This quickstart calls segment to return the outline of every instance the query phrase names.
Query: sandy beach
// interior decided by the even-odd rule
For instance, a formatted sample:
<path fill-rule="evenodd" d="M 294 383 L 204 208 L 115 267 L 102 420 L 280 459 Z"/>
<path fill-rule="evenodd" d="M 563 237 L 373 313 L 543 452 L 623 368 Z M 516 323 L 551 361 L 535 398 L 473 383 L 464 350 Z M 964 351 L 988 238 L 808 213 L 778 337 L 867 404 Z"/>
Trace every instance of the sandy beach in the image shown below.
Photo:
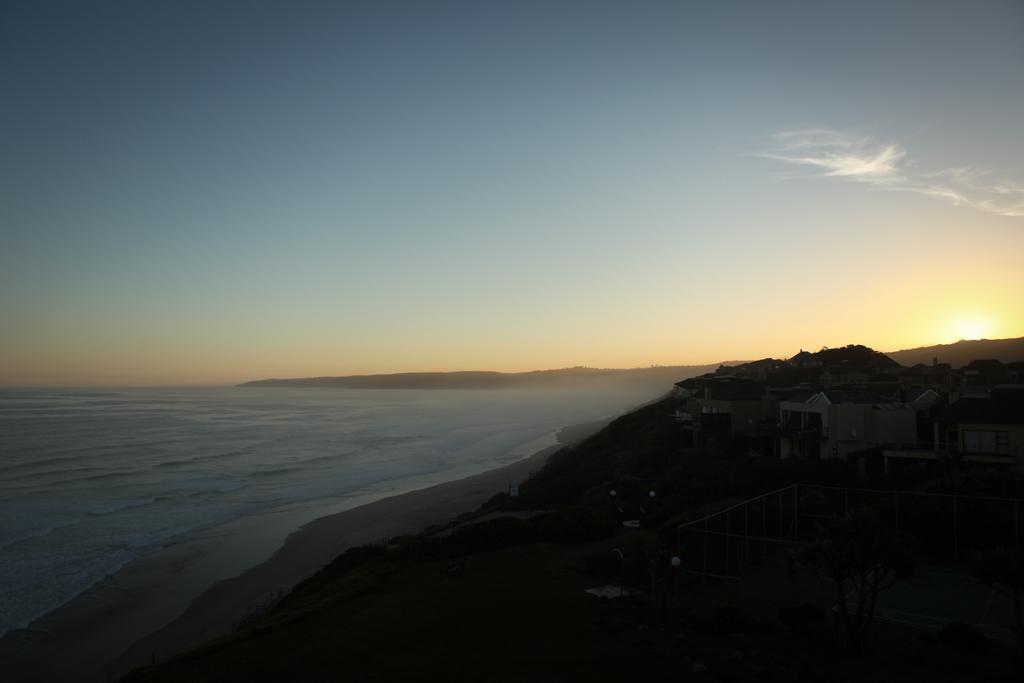
<path fill-rule="evenodd" d="M 542 450 L 526 459 L 480 474 L 387 497 L 387 493 L 348 498 L 326 506 L 292 506 L 240 519 L 198 534 L 188 540 L 139 558 L 61 607 L 34 621 L 28 628 L 7 634 L 0 642 L 0 679 L 26 681 L 113 681 L 134 667 L 163 660 L 231 630 L 240 617 L 275 593 L 290 588 L 348 548 L 394 536 L 418 532 L 472 510 L 509 485 L 523 481 L 558 448 L 586 437 L 606 424 L 608 420 L 567 427 L 558 433 L 559 444 Z"/>

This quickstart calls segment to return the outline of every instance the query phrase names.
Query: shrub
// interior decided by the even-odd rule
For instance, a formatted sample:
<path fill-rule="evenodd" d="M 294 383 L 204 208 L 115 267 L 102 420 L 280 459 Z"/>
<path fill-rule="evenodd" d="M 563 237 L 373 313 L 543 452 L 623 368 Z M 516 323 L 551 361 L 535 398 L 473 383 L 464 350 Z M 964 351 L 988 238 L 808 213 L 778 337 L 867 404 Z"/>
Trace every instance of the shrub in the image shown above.
<path fill-rule="evenodd" d="M 483 522 L 461 526 L 455 529 L 450 538 L 453 550 L 460 554 L 478 553 L 532 541 L 535 534 L 534 530 L 527 521 L 512 516 L 505 516 Z"/>
<path fill-rule="evenodd" d="M 311 587 L 327 582 L 347 573 L 360 566 L 387 553 L 386 549 L 383 545 L 375 544 L 352 547 L 348 549 L 318 571 L 312 576 L 296 585 L 295 592 L 301 592 Z"/>
<path fill-rule="evenodd" d="M 808 634 L 821 623 L 825 621 L 825 615 L 819 607 L 806 602 L 796 606 L 785 606 L 779 609 L 777 613 L 779 620 L 795 634 Z"/>
<path fill-rule="evenodd" d="M 620 549 L 611 549 L 589 554 L 583 557 L 575 563 L 574 568 L 586 574 L 608 580 L 617 578 L 621 575 L 624 561 Z"/>
<path fill-rule="evenodd" d="M 609 537 L 619 529 L 619 523 L 608 509 L 589 507 L 572 507 L 546 513 L 530 520 L 531 524 L 536 531 L 536 540 L 556 542 L 572 542 L 598 540 Z"/>
<path fill-rule="evenodd" d="M 711 635 L 728 635 L 746 632 L 751 624 L 748 615 L 732 604 L 722 604 L 703 621 L 704 629 Z"/>
<path fill-rule="evenodd" d="M 893 585 L 897 577 L 908 576 L 912 571 L 912 565 L 905 541 L 898 533 L 884 524 L 872 510 L 865 508 L 852 511 L 849 517 L 830 519 L 820 527 L 817 539 L 801 550 L 801 561 L 825 579 L 833 583 L 840 622 L 849 650 L 855 654 L 860 654 L 866 644 L 874 616 L 878 593 Z"/>
<path fill-rule="evenodd" d="M 986 653 L 991 648 L 991 641 L 972 625 L 957 621 L 946 625 L 937 633 L 937 640 L 942 646 L 968 653 L 978 655 Z"/>

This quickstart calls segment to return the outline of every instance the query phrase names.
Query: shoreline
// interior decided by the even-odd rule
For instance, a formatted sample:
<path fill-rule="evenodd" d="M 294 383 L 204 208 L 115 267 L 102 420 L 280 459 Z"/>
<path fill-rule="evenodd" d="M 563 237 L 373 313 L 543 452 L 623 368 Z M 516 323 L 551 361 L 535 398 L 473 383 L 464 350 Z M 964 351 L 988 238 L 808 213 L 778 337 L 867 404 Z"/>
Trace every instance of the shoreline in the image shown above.
<path fill-rule="evenodd" d="M 544 464 L 552 453 L 597 432 L 613 418 L 563 427 L 555 435 L 556 443 L 510 464 L 454 480 L 429 484 L 398 493 L 383 491 L 355 495 L 324 504 L 294 505 L 244 517 L 197 533 L 194 537 L 137 558 L 62 606 L 33 621 L 26 629 L 9 633 L 0 642 L 0 675 L 7 671 L 25 681 L 111 681 L 133 668 L 163 660 L 232 630 L 239 618 L 273 594 L 292 587 L 348 548 L 393 536 L 414 533 L 471 511 L 510 484 L 518 483 Z"/>

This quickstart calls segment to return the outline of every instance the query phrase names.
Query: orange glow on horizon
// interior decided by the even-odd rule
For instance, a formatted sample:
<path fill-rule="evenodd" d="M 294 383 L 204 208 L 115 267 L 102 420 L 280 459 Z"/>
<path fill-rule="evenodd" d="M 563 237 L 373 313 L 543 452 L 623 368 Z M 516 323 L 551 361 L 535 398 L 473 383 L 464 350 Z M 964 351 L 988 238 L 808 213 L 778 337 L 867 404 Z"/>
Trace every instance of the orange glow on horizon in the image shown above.
<path fill-rule="evenodd" d="M 959 317 L 953 322 L 952 326 L 955 338 L 951 341 L 966 340 L 974 340 L 992 338 L 995 336 L 993 331 L 996 327 L 991 319 L 986 316 L 977 314 Z"/>
<path fill-rule="evenodd" d="M 824 326 L 816 335 L 809 327 L 784 334 L 785 326 L 757 335 L 736 335 L 708 324 L 708 336 L 697 337 L 685 329 L 647 329 L 631 333 L 620 345 L 604 340 L 511 348 L 477 343 L 481 340 L 449 340 L 448 344 L 393 343 L 384 348 L 340 348 L 327 343 L 311 345 L 300 353 L 258 342 L 236 350 L 156 347 L 129 349 L 78 348 L 76 353 L 59 357 L 57 348 L 47 360 L 23 350 L 0 378 L 0 386 L 138 386 L 229 385 L 257 379 L 470 370 L 517 372 L 582 366 L 608 368 L 715 364 L 723 362 L 790 357 L 800 349 L 813 350 L 849 344 L 864 344 L 883 352 L 955 342 L 964 339 L 1024 337 L 1022 326 L 1010 330 L 996 323 L 995 319 L 980 314 L 946 316 L 945 322 L 930 327 L 938 332 L 932 337 L 896 336 L 898 325 L 875 330 L 871 335 L 854 332 L 855 326 Z"/>

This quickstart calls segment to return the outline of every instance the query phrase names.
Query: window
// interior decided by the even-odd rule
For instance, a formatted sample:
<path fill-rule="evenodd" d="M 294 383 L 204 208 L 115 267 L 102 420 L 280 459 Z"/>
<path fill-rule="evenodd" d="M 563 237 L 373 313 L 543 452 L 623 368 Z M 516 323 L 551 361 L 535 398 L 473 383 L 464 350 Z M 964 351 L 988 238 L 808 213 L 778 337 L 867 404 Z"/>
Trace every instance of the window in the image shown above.
<path fill-rule="evenodd" d="M 972 430 L 963 430 L 963 448 L 965 453 L 1004 454 L 1009 454 L 1008 432 L 1004 431 Z"/>

